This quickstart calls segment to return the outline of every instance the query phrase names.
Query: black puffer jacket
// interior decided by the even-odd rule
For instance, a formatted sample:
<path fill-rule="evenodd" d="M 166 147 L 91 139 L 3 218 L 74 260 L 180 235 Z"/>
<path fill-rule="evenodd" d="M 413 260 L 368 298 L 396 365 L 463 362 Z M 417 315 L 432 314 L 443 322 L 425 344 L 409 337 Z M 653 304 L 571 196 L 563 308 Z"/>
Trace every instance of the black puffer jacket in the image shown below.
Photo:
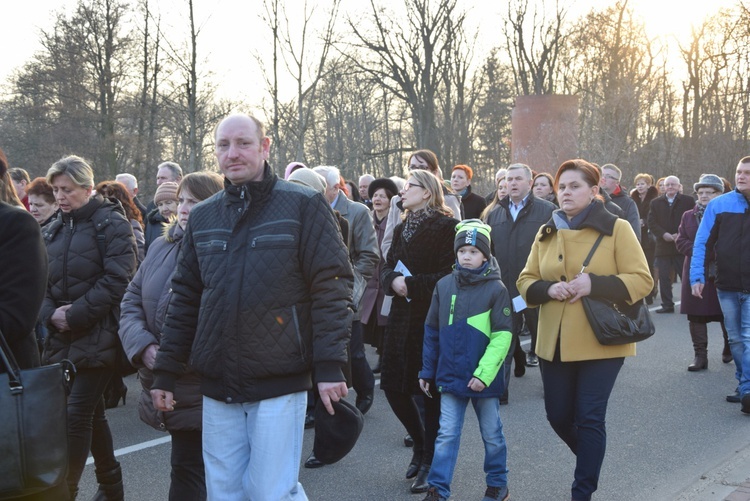
<path fill-rule="evenodd" d="M 156 207 L 148 213 L 144 220 L 145 227 L 144 236 L 144 254 L 148 252 L 149 246 L 159 237 L 163 236 L 169 224 L 161 215 Z"/>
<path fill-rule="evenodd" d="M 137 249 L 131 225 L 125 217 L 121 206 L 96 194 L 86 205 L 67 214 L 63 213 L 46 227 L 43 234 L 49 256 L 49 272 L 46 296 L 41 309 L 40 319 L 49 329 L 43 359 L 45 363 L 54 363 L 68 358 L 79 368 L 92 368 L 113 367 L 116 357 L 119 306 L 129 281 L 135 273 Z M 71 330 L 59 333 L 49 320 L 57 307 L 72 304 L 65 316 Z M 103 247 L 97 243 L 97 235 L 104 235 Z"/>
<path fill-rule="evenodd" d="M 330 206 L 321 194 L 305 187 L 278 179 L 266 163 L 264 180 L 235 187 L 225 181 L 225 190 L 202 202 L 192 210 L 172 283 L 173 294 L 169 304 L 156 363 L 153 388 L 174 391 L 175 382 L 188 362 L 202 378 L 201 389 L 205 396 L 230 403 L 251 402 L 310 389 L 312 368 L 317 382 L 344 382 L 342 370 L 346 364 L 353 274 L 347 252 Z"/>

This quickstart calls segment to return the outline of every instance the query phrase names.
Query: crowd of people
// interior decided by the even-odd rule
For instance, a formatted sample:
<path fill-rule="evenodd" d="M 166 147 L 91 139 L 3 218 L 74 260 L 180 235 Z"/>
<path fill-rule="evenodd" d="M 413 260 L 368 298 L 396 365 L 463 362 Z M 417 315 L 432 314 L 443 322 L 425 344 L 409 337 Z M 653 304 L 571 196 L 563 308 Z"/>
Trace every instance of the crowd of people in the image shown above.
<path fill-rule="evenodd" d="M 70 360 L 78 371 L 68 399 L 68 470 L 65 483 L 33 499 L 75 499 L 88 454 L 94 458 L 98 500 L 124 500 L 124 487 L 105 410 L 126 402 L 127 387 L 121 378 L 137 369 L 142 389 L 137 397 L 139 417 L 147 424 L 171 435 L 170 499 L 308 499 L 299 478 L 304 428 L 315 428 L 316 446 L 302 464 L 311 469 L 333 462 L 318 444 L 330 439 L 320 422 L 330 416 L 361 421 L 374 402 L 377 373 L 387 403 L 402 426 L 413 456 L 404 470 L 412 492 L 425 494 L 424 501 L 449 499 L 466 407 L 471 403 L 478 419 L 485 450 L 485 501 L 509 499 L 507 450 L 498 406 L 509 404 L 510 378 L 540 368 L 548 423 L 576 457 L 571 500 L 590 500 L 597 487 L 606 446 L 606 415 L 609 396 L 626 357 L 635 355 L 635 344 L 604 346 L 597 341 L 580 299 L 589 296 L 630 304 L 661 298 L 658 314 L 674 313 L 673 283 L 681 281 L 680 313 L 685 314 L 694 354 L 688 372 L 707 370 L 708 322 L 719 322 L 724 338 L 723 363 L 735 362 L 737 387 L 725 397 L 750 415 L 750 156 L 739 160 L 733 185 L 714 173 L 703 174 L 688 190 L 675 175 L 656 180 L 649 173 L 637 173 L 628 191 L 620 167 L 570 159 L 553 172 L 536 172 L 521 162 L 499 169 L 487 197 L 473 192 L 474 169 L 455 164 L 447 182 L 434 152 L 417 149 L 408 158 L 406 177 L 344 179 L 337 167 L 290 163 L 279 178 L 267 161 L 271 145 L 262 123 L 250 115 L 234 114 L 220 121 L 214 134 L 219 172 L 184 173 L 178 164 L 168 161 L 158 165 L 155 196 L 145 204 L 139 197 L 138 179 L 128 172 L 95 184 L 93 167 L 80 156 L 65 156 L 34 180 L 24 169 L 11 167 L 0 149 L 0 261 L 23 253 L 29 266 L 0 269 L 0 330 L 23 368 Z M 372 368 L 365 357 L 367 343 L 377 349 L 377 363 Z M 341 404 L 351 388 L 357 393 L 351 413 Z M 531 335 L 528 350 L 520 345 L 523 334 Z"/>

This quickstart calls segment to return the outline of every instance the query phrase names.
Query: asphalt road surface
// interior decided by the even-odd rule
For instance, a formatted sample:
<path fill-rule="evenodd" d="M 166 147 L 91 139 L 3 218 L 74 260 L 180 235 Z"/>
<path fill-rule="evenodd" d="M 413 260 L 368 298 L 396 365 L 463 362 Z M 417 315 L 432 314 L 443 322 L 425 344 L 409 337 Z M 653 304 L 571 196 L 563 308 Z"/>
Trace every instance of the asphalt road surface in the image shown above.
<path fill-rule="evenodd" d="M 691 487 L 712 471 L 727 463 L 750 446 L 750 416 L 742 415 L 739 404 L 726 403 L 725 396 L 735 390 L 734 366 L 721 363 L 722 338 L 718 324 L 709 324 L 709 370 L 690 374 L 686 369 L 693 357 L 686 316 L 677 314 L 653 315 L 657 330 L 655 337 L 638 344 L 638 355 L 627 359 L 615 386 L 607 413 L 608 445 L 599 487 L 593 499 L 610 501 L 635 500 L 724 499 L 706 494 L 690 497 Z M 402 443 L 405 432 L 378 389 L 359 441 L 350 454 L 339 463 L 314 470 L 301 468 L 300 479 L 311 500 L 420 500 L 425 496 L 409 493 L 410 482 L 403 477 L 412 453 Z M 510 380 L 510 404 L 500 408 L 508 447 L 509 488 L 513 500 L 569 500 L 575 457 L 552 431 L 545 418 L 539 368 L 528 368 L 525 376 Z M 169 436 L 144 425 L 137 416 L 137 395 L 141 388 L 134 375 L 125 380 L 129 388 L 127 405 L 107 411 L 124 476 L 126 500 L 166 500 L 169 486 Z M 481 500 L 484 493 L 483 448 L 475 417 L 469 406 L 452 487 L 454 500 Z M 88 465 L 81 483 L 80 499 L 90 499 L 96 489 L 92 465 Z M 313 430 L 306 430 L 302 462 L 312 449 Z M 368 355 L 374 364 L 374 350 L 368 347 Z"/>

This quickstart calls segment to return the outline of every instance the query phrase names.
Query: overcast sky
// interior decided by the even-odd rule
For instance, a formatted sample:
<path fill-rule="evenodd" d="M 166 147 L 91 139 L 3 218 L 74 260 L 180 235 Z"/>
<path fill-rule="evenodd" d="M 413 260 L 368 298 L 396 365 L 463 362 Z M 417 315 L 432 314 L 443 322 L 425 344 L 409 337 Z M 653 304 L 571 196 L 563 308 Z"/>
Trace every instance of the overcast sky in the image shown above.
<path fill-rule="evenodd" d="M 196 18 L 203 30 L 199 42 L 199 54 L 215 75 L 222 95 L 258 102 L 250 94 L 257 92 L 258 67 L 252 55 L 252 48 L 260 37 L 267 37 L 267 32 L 258 16 L 262 0 L 195 0 Z M 70 11 L 77 2 L 73 0 L 20 0 L 4 11 L 3 28 L 0 32 L 0 43 L 3 48 L 3 56 L 0 62 L 0 82 L 4 80 L 41 48 L 38 42 L 40 29 L 50 29 L 54 23 L 53 13 L 62 9 Z M 677 36 L 683 39 L 689 35 L 691 23 L 697 23 L 707 15 L 715 12 L 722 6 L 735 5 L 733 0 L 629 0 L 629 5 L 644 18 L 650 36 Z M 478 27 L 481 45 L 484 50 L 501 43 L 502 17 L 506 8 L 504 3 L 487 0 L 460 0 L 459 5 L 470 10 L 469 21 Z M 183 0 L 150 0 L 162 13 L 165 25 L 173 24 L 177 30 L 187 22 L 187 2 Z M 612 3 L 605 0 L 579 0 L 571 7 L 568 20 L 572 21 L 593 7 L 601 8 Z M 340 16 L 342 24 L 347 13 L 357 18 L 367 12 L 369 2 L 365 0 L 344 0 L 347 9 Z M 299 11 L 304 0 L 285 0 L 289 12 Z M 402 0 L 378 0 L 377 5 L 391 3 L 395 6 L 403 6 Z M 327 3 L 309 0 L 310 4 L 324 7 Z M 546 5 L 554 5 L 554 1 L 546 0 Z M 481 60 L 482 53 L 476 55 Z"/>

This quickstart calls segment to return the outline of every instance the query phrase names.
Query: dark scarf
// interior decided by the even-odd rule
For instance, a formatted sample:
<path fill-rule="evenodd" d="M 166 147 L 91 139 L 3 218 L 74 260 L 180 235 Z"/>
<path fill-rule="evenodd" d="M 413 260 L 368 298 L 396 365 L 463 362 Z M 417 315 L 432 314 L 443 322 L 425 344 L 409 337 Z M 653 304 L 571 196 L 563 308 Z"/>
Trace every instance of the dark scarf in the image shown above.
<path fill-rule="evenodd" d="M 408 242 L 413 236 L 421 224 L 432 216 L 435 211 L 429 207 L 423 207 L 425 208 L 413 212 L 409 211 L 407 214 L 403 224 L 402 236 L 405 242 Z"/>
<path fill-rule="evenodd" d="M 563 210 L 559 209 L 553 212 L 553 219 L 557 229 L 568 229 L 577 230 L 587 217 L 595 205 L 596 201 L 594 200 L 584 209 L 578 214 L 571 219 L 569 219 Z"/>
<path fill-rule="evenodd" d="M 695 216 L 699 226 L 701 222 L 705 212 L 706 206 L 702 205 L 698 202 L 696 202 L 695 215 Z"/>

